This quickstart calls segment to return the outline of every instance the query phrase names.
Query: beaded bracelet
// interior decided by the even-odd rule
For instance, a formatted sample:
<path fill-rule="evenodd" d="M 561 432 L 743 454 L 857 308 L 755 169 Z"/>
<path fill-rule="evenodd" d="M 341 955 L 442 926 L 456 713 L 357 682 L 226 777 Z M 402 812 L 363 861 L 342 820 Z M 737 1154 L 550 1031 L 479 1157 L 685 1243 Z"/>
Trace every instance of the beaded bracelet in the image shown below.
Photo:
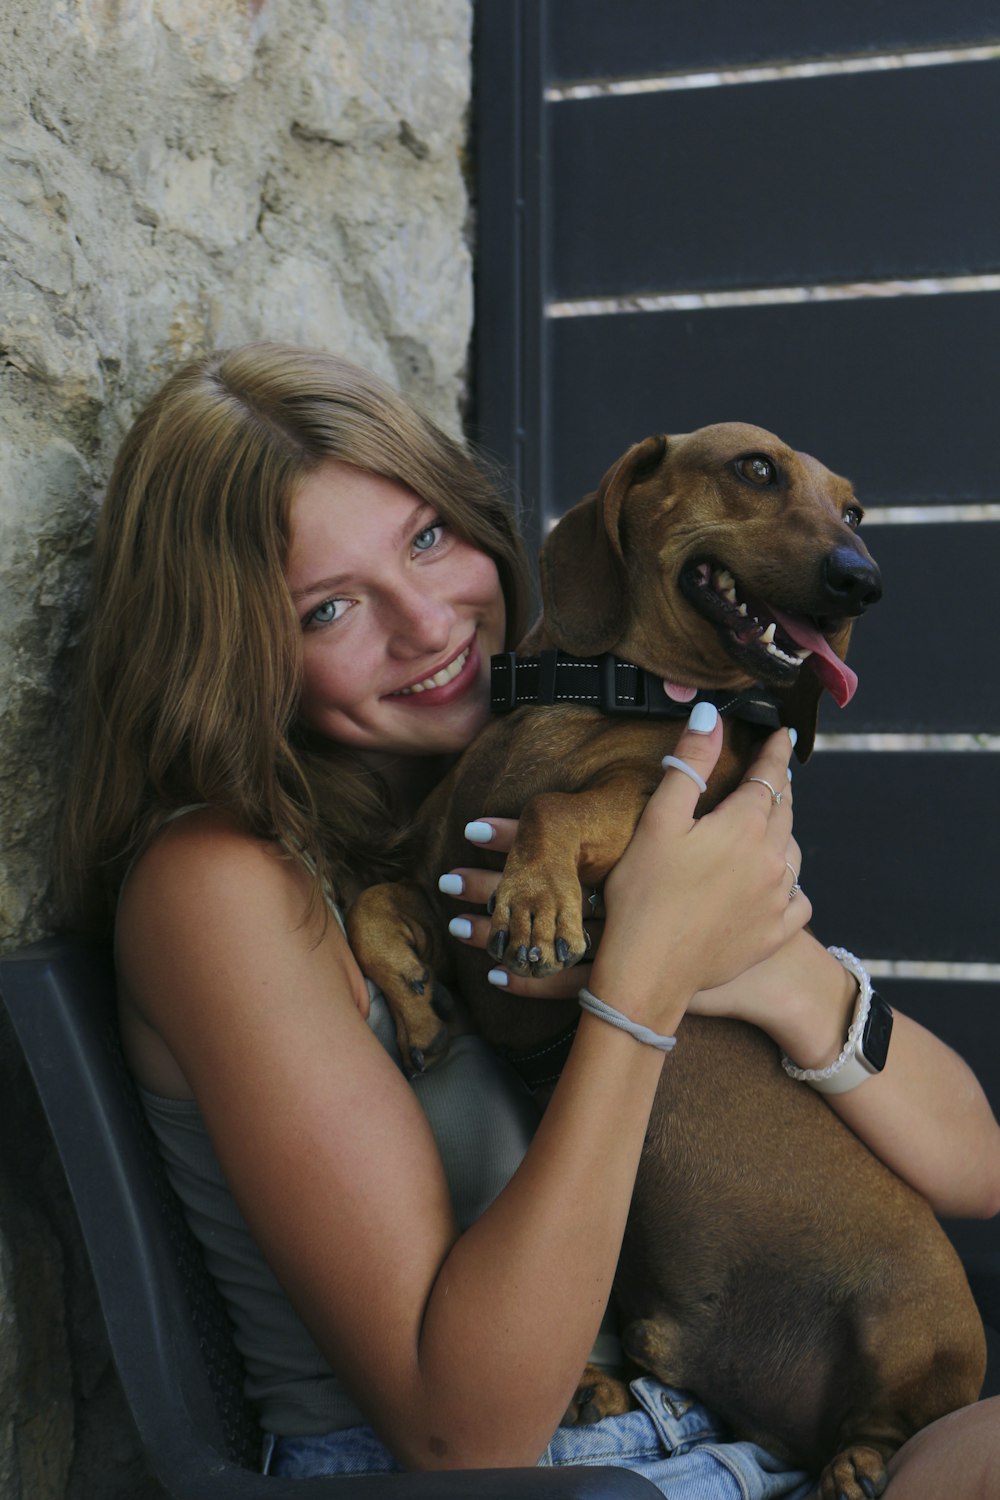
<path fill-rule="evenodd" d="M 664 1052 L 672 1051 L 676 1044 L 676 1036 L 661 1034 L 632 1020 L 616 1009 L 599 999 L 587 987 L 582 987 L 579 992 L 579 1002 L 582 1008 L 604 1021 L 624 1031 L 641 1043 L 652 1046 Z"/>
<path fill-rule="evenodd" d="M 863 1033 L 871 1005 L 872 989 L 870 977 L 858 959 L 846 950 L 834 946 L 827 949 L 857 981 L 859 986 L 859 994 L 854 1017 L 843 1048 L 836 1061 L 824 1069 L 803 1069 L 798 1067 L 784 1054 L 781 1060 L 782 1066 L 787 1074 L 796 1080 L 814 1084 L 833 1077 L 840 1072 L 855 1055 L 857 1045 Z"/>

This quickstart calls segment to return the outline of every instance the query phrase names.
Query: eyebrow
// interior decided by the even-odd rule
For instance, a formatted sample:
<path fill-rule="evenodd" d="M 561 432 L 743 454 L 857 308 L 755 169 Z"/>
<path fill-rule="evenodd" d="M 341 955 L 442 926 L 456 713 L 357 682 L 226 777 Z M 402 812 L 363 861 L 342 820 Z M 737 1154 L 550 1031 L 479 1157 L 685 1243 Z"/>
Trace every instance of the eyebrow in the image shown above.
<path fill-rule="evenodd" d="M 327 594 L 349 585 L 351 574 L 342 574 L 314 581 L 301 588 L 291 591 L 292 601 L 298 603 L 315 594 Z M 429 502 L 418 498 L 414 506 L 397 530 L 392 540 L 392 545 L 396 548 L 401 547 L 410 537 L 422 512 L 433 509 Z"/>

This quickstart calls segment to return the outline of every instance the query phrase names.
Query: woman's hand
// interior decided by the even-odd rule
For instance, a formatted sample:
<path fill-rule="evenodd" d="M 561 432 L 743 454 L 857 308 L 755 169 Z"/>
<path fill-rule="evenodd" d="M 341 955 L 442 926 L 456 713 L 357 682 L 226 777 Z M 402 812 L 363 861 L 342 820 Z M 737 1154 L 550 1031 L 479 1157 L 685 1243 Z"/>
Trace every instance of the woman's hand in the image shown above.
<path fill-rule="evenodd" d="M 791 791 L 787 768 L 792 746 L 787 730 L 778 731 L 766 741 L 740 786 L 704 818 L 693 818 L 699 791 L 690 776 L 670 768 L 649 801 L 627 850 L 605 883 L 606 924 L 601 947 L 593 966 L 591 987 L 601 999 L 659 1031 L 672 1030 L 695 992 L 720 986 L 777 951 L 810 919 L 812 909 L 804 894 L 788 898 L 799 852 L 791 836 Z M 718 717 L 708 733 L 685 729 L 675 753 L 706 781 L 718 759 L 723 735 Z"/>

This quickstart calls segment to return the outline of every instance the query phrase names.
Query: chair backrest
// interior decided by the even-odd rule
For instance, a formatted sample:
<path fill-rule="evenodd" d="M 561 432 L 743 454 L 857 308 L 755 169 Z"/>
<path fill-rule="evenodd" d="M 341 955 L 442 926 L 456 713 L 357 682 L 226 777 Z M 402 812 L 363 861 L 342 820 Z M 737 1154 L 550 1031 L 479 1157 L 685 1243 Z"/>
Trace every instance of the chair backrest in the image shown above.
<path fill-rule="evenodd" d="M 148 1452 L 174 1442 L 173 1411 L 184 1409 L 192 1439 L 230 1462 L 249 1467 L 259 1463 L 261 1434 L 241 1393 L 242 1371 L 226 1312 L 166 1177 L 121 1053 L 114 1011 L 114 992 L 109 955 L 79 943 L 60 940 L 42 943 L 1 960 L 3 999 L 37 1087 L 66 1175 L 91 1261 L 115 1359 Z"/>
<path fill-rule="evenodd" d="M 652 1497 L 658 1492 L 647 1480 L 622 1468 L 511 1470 L 287 1480 L 259 1475 L 261 1431 L 242 1393 L 243 1371 L 226 1311 L 166 1176 L 121 1052 L 116 1023 L 113 976 L 109 954 L 71 939 L 51 939 L 0 958 L 0 993 L 38 1091 L 68 1182 L 95 1279 L 115 1364 L 151 1468 L 169 1495 L 177 1500 L 309 1500 L 309 1496 L 362 1494 L 368 1500 L 583 1500 L 587 1497 Z"/>

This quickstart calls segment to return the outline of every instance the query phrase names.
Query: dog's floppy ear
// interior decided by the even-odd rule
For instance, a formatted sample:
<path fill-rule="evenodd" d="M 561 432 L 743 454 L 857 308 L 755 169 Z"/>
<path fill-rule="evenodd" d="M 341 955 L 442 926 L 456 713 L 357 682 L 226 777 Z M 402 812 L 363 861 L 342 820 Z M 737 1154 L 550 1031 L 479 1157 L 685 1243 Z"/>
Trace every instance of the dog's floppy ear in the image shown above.
<path fill-rule="evenodd" d="M 812 672 L 800 670 L 799 679 L 791 690 L 782 694 L 780 704 L 780 718 L 783 725 L 796 730 L 797 736 L 795 755 L 800 762 L 806 762 L 813 749 L 817 724 L 819 701 L 824 687 Z"/>
<path fill-rule="evenodd" d="M 804 763 L 809 757 L 814 747 L 820 699 L 824 690 L 823 684 L 815 672 L 803 667 L 793 688 L 781 695 L 779 711 L 782 725 L 797 730 L 795 753 L 798 760 Z M 846 623 L 838 638 L 832 643 L 839 656 L 845 659 L 854 624 L 853 620 Z"/>
<path fill-rule="evenodd" d="M 539 558 L 546 632 L 558 648 L 572 655 L 583 656 L 609 651 L 625 631 L 628 612 L 626 571 L 621 542 L 621 506 L 632 485 L 660 465 L 667 449 L 667 437 L 654 435 L 632 446 L 607 472 L 598 490 L 564 515 L 546 539 Z"/>

